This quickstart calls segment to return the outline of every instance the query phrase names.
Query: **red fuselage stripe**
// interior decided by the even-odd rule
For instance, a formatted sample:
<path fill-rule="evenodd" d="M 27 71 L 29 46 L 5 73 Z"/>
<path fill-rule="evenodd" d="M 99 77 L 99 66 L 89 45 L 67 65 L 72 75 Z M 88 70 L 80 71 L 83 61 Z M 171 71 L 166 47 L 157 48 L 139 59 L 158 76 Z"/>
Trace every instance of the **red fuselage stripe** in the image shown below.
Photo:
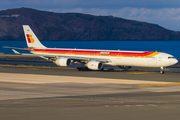
<path fill-rule="evenodd" d="M 155 52 L 146 52 L 148 51 L 144 52 L 120 52 L 116 51 L 118 52 L 110 51 L 98 51 L 82 50 L 71 50 L 55 49 L 34 49 L 33 53 L 34 52 L 42 53 L 57 54 L 72 54 L 77 55 L 75 54 L 80 55 L 104 55 L 108 56 L 106 55 L 113 56 L 119 56 L 117 55 L 122 56 L 137 56 L 137 57 L 139 56 L 144 57 L 142 56 L 147 56 L 152 54 Z"/>

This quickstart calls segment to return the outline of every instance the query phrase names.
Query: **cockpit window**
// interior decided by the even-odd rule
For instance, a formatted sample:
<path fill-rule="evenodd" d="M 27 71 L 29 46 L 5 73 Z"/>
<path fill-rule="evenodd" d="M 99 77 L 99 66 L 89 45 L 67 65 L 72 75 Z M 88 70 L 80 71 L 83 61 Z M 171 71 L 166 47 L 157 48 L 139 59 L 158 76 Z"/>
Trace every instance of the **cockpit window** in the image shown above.
<path fill-rule="evenodd" d="M 168 57 L 168 59 L 175 59 L 175 57 Z"/>

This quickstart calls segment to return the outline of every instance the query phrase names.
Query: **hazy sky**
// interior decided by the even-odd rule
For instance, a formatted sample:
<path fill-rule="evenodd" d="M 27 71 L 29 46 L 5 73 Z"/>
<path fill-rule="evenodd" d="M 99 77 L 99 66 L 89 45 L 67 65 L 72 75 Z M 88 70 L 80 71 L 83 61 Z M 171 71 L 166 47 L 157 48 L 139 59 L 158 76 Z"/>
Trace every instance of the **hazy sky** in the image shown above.
<path fill-rule="evenodd" d="M 71 12 L 87 13 L 89 14 L 107 16 L 107 15 L 111 15 L 128 19 L 130 19 L 152 23 L 158 24 L 161 26 L 171 30 L 180 31 L 180 0 L 0 0 L 0 10 L 4 10 L 14 8 L 26 7 L 31 8 L 42 10 L 57 12 L 64 12 L 62 13 Z"/>

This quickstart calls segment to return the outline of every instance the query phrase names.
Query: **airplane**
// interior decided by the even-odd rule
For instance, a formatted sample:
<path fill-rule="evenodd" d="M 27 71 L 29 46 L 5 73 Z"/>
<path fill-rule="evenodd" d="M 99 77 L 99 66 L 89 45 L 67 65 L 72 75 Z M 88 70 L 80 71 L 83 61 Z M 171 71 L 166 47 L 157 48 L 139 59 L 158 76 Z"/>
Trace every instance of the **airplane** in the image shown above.
<path fill-rule="evenodd" d="M 88 69 L 93 70 L 103 70 L 105 65 L 116 66 L 120 68 L 126 69 L 130 69 L 132 66 L 143 67 L 160 67 L 160 73 L 164 75 L 164 69 L 168 66 L 175 65 L 178 61 L 175 57 L 169 54 L 161 52 L 140 51 L 133 51 L 113 50 L 102 50 L 82 49 L 77 49 L 57 48 L 48 48 L 43 45 L 36 36 L 32 30 L 29 26 L 30 25 L 23 25 L 23 28 L 28 48 L 27 48 L 5 47 L 7 48 L 11 48 L 16 54 L 27 55 L 31 55 L 38 56 L 47 60 L 54 62 L 56 65 L 61 66 L 69 66 L 73 63 L 80 63 L 82 67 L 77 67 L 78 70 L 84 70 Z M 25 54 L 17 52 L 15 49 L 24 50 L 25 50 L 29 52 L 33 54 Z"/>

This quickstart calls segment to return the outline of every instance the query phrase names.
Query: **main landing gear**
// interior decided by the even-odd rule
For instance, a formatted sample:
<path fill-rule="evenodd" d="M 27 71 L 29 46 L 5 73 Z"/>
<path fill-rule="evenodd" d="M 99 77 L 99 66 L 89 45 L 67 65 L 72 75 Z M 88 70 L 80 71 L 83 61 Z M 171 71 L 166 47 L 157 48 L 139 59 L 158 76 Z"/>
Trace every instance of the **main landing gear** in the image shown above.
<path fill-rule="evenodd" d="M 161 70 L 160 71 L 161 74 L 164 74 L 164 71 L 165 67 L 160 67 Z"/>
<path fill-rule="evenodd" d="M 91 70 L 86 67 L 78 67 L 76 68 L 80 71 L 88 71 Z"/>

